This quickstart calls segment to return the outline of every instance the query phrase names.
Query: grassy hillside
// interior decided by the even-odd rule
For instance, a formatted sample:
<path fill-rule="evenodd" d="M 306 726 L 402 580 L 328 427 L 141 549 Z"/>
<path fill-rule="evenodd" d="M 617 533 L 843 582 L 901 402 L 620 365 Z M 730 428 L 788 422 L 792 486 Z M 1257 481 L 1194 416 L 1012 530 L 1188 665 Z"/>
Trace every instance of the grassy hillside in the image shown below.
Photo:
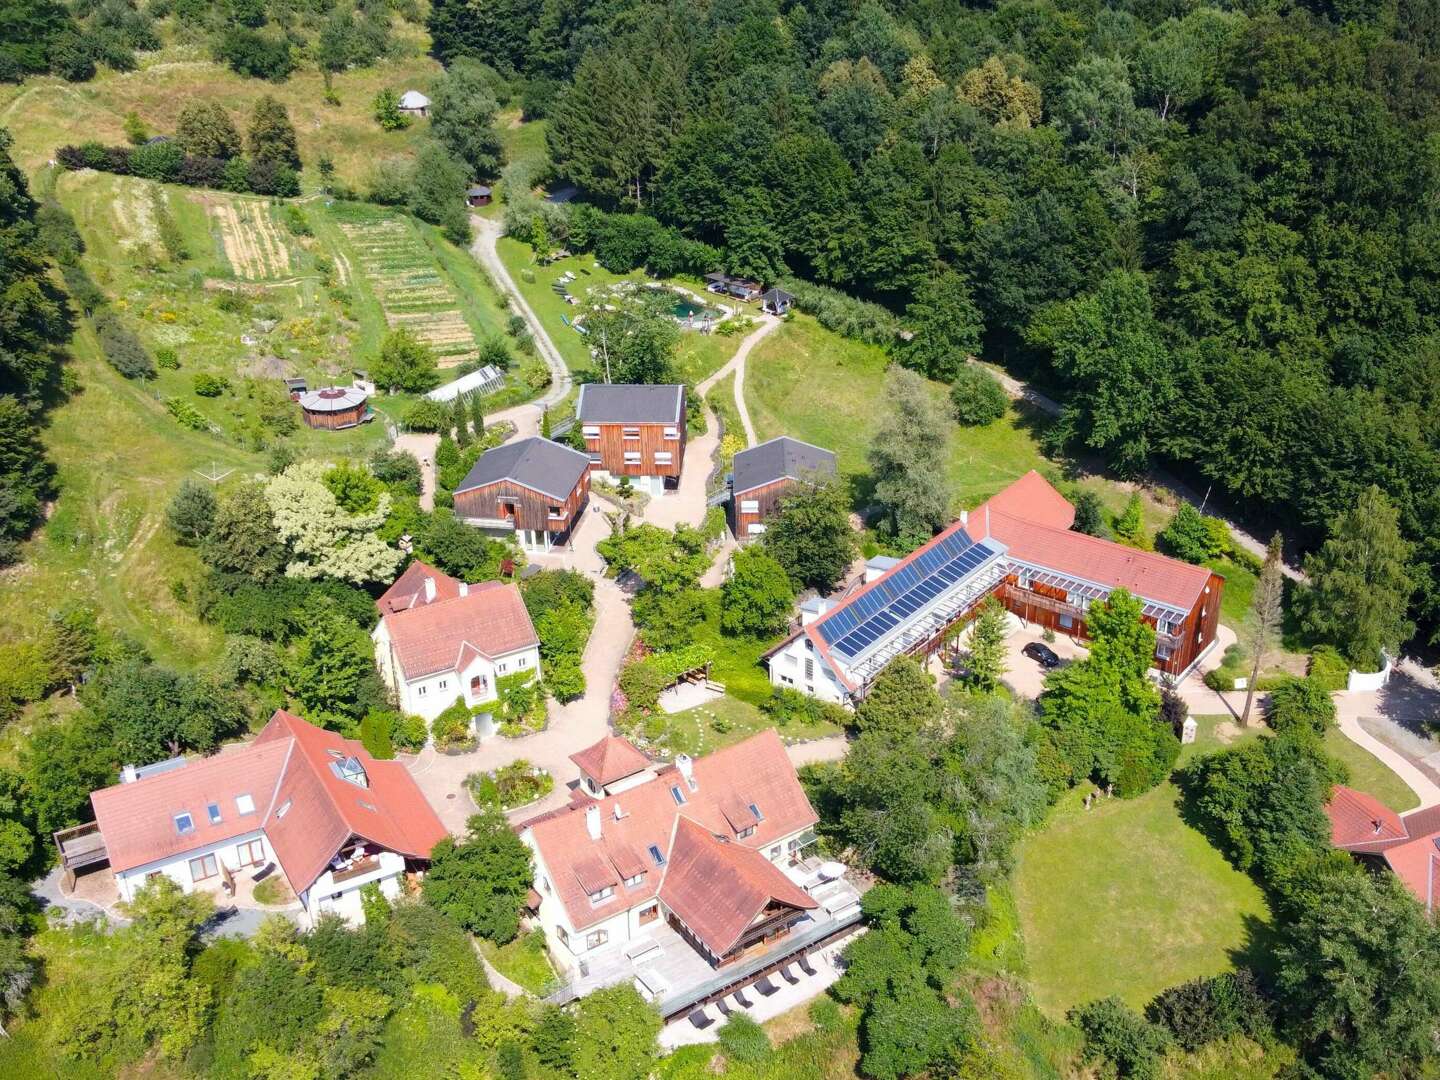
<path fill-rule="evenodd" d="M 407 153 L 423 134 L 428 121 L 420 120 L 404 131 L 383 132 L 373 118 L 373 99 L 380 88 L 427 90 L 442 69 L 416 46 L 415 55 L 336 75 L 333 86 L 342 103 L 338 106 L 325 105 L 323 82 L 317 70 L 300 70 L 279 84 L 246 78 L 206 59 L 195 49 L 173 49 L 146 55 L 137 71 L 119 74 L 103 69 L 93 82 L 73 84 L 53 77 L 32 78 L 19 85 L 0 84 L 0 126 L 9 127 L 17 140 L 11 153 L 27 172 L 33 172 L 50 159 L 56 146 L 95 139 L 118 144 L 126 142 L 122 124 L 131 109 L 156 133 L 172 133 L 182 107 L 193 101 L 216 102 L 227 109 L 243 134 L 255 99 L 268 93 L 286 105 L 297 132 L 307 191 L 320 188 L 314 163 L 324 154 L 334 159 L 338 179 L 352 185 L 363 184 L 374 161 L 386 156 Z"/>
<path fill-rule="evenodd" d="M 92 333 L 82 326 L 70 367 L 83 389 L 55 412 L 45 438 L 59 471 L 61 494 L 49 526 L 27 545 L 22 563 L 0 574 L 0 605 L 7 613 L 2 634 L 24 636 L 65 598 L 91 598 L 108 624 L 135 636 L 159 659 L 187 666 L 211 658 L 220 647 L 219 635 L 197 622 L 176 595 L 200 570 L 194 552 L 175 546 L 164 526 L 164 508 L 183 478 L 231 471 L 224 485 L 265 469 L 267 447 L 278 437 L 276 416 L 299 417 L 278 380 L 296 374 L 316 385 L 350 379 L 350 371 L 371 361 L 388 321 L 406 320 L 455 359 L 472 350 L 475 339 L 500 330 L 500 308 L 488 281 L 470 256 L 445 242 L 434 228 L 389 210 L 312 200 L 300 204 L 310 236 L 296 235 L 287 224 L 288 207 L 258 198 L 164 186 L 132 178 L 85 172 L 60 175 L 55 191 L 86 239 L 85 268 L 111 299 L 113 309 L 152 351 L 173 349 L 180 365 L 147 382 L 125 381 L 105 362 Z M 300 425 L 283 437 L 299 455 L 361 456 L 386 440 L 386 422 L 379 420 L 346 432 L 320 432 Z M 198 411 L 208 427 L 194 431 L 175 421 L 166 405 L 172 398 Z M 230 387 L 215 398 L 196 394 L 196 375 L 224 377 Z M 377 412 L 398 419 L 411 399 L 400 396 L 372 399 Z"/>

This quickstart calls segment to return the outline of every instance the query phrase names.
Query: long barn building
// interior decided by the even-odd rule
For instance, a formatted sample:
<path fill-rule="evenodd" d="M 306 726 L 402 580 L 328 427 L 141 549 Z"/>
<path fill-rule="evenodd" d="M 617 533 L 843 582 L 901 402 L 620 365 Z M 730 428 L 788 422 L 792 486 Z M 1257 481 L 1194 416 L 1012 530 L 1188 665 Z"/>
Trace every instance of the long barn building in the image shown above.
<path fill-rule="evenodd" d="M 1141 600 L 1144 619 L 1156 629 L 1155 669 L 1183 679 L 1216 641 L 1223 578 L 1208 569 L 1073 531 L 1074 507 L 1038 473 L 1031 471 L 876 578 L 834 602 L 822 602 L 795 633 L 767 656 L 772 683 L 840 704 L 853 704 L 895 655 L 933 653 L 953 625 L 970 617 L 984 598 L 993 595 L 1009 610 L 1029 622 L 1080 639 L 1087 638 L 1086 609 L 1122 587 Z"/>

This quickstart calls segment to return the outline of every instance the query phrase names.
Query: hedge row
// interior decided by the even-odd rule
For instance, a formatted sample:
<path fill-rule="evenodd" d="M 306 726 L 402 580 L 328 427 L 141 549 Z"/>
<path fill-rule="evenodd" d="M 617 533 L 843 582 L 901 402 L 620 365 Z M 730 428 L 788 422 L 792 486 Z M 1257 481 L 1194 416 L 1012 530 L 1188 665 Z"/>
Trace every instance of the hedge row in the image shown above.
<path fill-rule="evenodd" d="M 196 187 L 216 188 L 227 191 L 272 196 L 297 196 L 300 192 L 299 178 L 295 170 L 282 163 L 186 155 L 176 142 L 162 141 L 136 147 L 104 145 L 98 142 L 61 146 L 56 153 L 56 161 L 69 171 L 89 169 Z"/>

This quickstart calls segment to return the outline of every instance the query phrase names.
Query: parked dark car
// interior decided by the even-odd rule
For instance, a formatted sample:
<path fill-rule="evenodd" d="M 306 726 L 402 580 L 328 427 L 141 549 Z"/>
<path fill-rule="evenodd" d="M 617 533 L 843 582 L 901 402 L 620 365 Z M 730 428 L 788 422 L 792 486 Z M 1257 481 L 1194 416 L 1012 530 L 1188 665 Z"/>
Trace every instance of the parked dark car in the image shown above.
<path fill-rule="evenodd" d="M 1044 644 L 1038 641 L 1027 644 L 1022 651 L 1024 655 L 1034 660 L 1041 666 L 1045 668 L 1053 668 L 1059 665 L 1061 659 L 1054 651 Z"/>

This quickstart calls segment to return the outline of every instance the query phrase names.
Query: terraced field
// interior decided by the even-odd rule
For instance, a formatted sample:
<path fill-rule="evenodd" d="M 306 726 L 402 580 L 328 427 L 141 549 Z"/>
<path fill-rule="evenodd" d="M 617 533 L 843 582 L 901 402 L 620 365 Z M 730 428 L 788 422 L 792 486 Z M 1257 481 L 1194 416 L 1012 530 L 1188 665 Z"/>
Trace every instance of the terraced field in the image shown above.
<path fill-rule="evenodd" d="M 430 346 L 442 367 L 454 366 L 477 355 L 476 333 L 462 309 L 462 297 L 437 265 L 434 254 L 408 220 L 393 214 L 356 207 L 347 207 L 336 213 L 340 230 L 353 251 L 352 267 L 365 277 L 381 308 L 387 325 L 393 328 L 406 327 Z"/>
<path fill-rule="evenodd" d="M 254 281 L 289 276 L 297 264 L 296 255 L 274 217 L 273 208 L 263 200 L 205 192 L 193 196 L 203 205 L 212 228 L 218 238 L 225 257 L 237 277 Z"/>

